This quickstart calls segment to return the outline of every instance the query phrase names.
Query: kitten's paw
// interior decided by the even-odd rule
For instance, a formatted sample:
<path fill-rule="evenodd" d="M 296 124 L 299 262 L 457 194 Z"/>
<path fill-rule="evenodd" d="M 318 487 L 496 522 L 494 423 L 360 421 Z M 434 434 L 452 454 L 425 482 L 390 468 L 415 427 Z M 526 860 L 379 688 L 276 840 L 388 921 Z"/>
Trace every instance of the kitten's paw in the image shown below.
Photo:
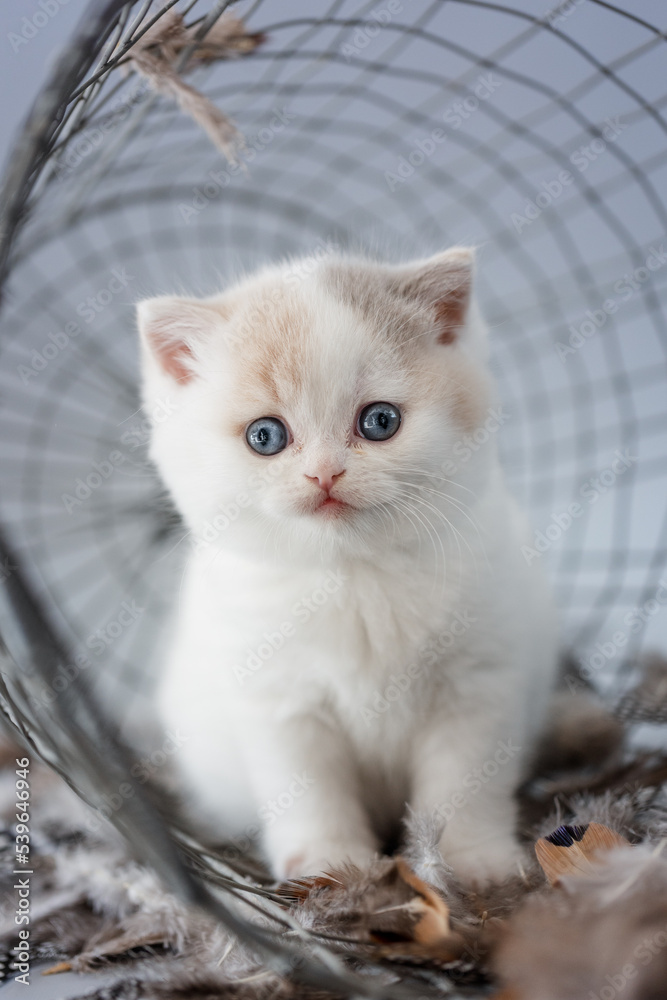
<path fill-rule="evenodd" d="M 293 850 L 283 858 L 272 859 L 272 869 L 279 880 L 315 875 L 338 868 L 345 862 L 365 867 L 378 855 L 373 846 L 362 844 L 348 844 L 337 842 L 320 842 L 300 849 L 292 844 Z"/>
<path fill-rule="evenodd" d="M 456 876 L 464 883 L 478 887 L 501 882 L 510 876 L 519 874 L 524 868 L 526 861 L 525 852 L 513 837 L 503 837 L 488 841 L 486 843 L 457 849 L 445 846 L 441 848 L 444 859 L 452 868 Z"/>

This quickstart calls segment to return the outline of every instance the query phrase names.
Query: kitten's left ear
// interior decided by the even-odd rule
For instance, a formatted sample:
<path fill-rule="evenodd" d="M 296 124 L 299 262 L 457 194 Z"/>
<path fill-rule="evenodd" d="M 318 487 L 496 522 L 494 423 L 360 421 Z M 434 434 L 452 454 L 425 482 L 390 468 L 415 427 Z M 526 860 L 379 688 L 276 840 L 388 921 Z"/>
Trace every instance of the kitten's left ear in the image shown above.
<path fill-rule="evenodd" d="M 137 306 L 137 319 L 140 335 L 148 357 L 156 364 L 159 371 L 181 385 L 194 378 L 194 363 L 198 346 L 202 341 L 211 337 L 219 330 L 223 318 L 221 309 L 201 300 L 181 298 L 174 296 L 163 296 L 139 302 Z"/>
<path fill-rule="evenodd" d="M 398 292 L 407 298 L 433 308 L 437 325 L 437 341 L 442 344 L 453 344 L 465 326 L 472 294 L 472 281 L 474 265 L 474 251 L 470 248 L 456 247 L 406 268 L 401 268 L 398 275 Z"/>

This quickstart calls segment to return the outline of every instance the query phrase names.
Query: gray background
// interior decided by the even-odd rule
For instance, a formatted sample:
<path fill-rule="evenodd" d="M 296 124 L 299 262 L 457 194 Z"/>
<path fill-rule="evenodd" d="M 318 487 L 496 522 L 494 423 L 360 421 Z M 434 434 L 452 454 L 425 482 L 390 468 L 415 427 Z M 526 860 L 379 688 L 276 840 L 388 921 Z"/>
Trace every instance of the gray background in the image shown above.
<path fill-rule="evenodd" d="M 31 18 L 39 8 L 38 0 L 12 0 L 0 6 L 0 90 L 2 97 L 0 112 L 0 133 L 2 137 L 2 160 L 5 161 L 16 133 L 43 83 L 47 79 L 53 60 L 72 33 L 86 6 L 85 0 L 71 0 L 59 9 L 57 14 L 26 43 L 13 47 L 10 36 L 21 32 L 24 17 Z"/>

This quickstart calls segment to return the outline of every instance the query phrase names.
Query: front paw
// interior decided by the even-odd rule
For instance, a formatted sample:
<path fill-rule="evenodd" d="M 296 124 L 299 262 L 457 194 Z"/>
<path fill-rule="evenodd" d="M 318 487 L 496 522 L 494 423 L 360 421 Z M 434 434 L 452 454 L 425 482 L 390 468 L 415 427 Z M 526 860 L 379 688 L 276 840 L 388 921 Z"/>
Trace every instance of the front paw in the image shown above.
<path fill-rule="evenodd" d="M 319 842 L 301 846 L 293 844 L 287 849 L 270 857 L 271 867 L 276 878 L 281 881 L 294 878 L 316 875 L 339 868 L 345 864 L 352 864 L 364 868 L 377 856 L 375 845 L 367 843 L 348 843 L 340 841 Z"/>
<path fill-rule="evenodd" d="M 451 866 L 457 878 L 467 885 L 480 888 L 502 882 L 509 877 L 521 873 L 524 869 L 527 859 L 524 851 L 512 836 L 505 836 L 488 840 L 482 843 L 457 846 L 445 843 L 441 844 L 441 852 L 445 861 Z"/>

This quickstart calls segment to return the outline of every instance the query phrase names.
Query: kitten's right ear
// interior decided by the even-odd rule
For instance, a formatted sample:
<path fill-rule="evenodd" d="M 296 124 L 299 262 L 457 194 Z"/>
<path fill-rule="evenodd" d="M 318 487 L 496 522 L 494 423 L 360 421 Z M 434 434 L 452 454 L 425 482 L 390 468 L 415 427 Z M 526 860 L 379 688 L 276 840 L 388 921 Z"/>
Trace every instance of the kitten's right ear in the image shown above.
<path fill-rule="evenodd" d="M 455 343 L 466 325 L 472 294 L 472 284 L 474 261 L 474 250 L 466 247 L 454 247 L 426 260 L 419 261 L 412 265 L 398 269 L 399 279 L 398 291 L 407 298 L 432 308 L 436 319 L 438 343 L 445 345 Z"/>
<path fill-rule="evenodd" d="M 185 384 L 194 377 L 194 362 L 198 345 L 218 328 L 221 318 L 220 311 L 202 301 L 171 296 L 162 296 L 141 301 L 137 305 L 137 322 L 144 349 L 162 372 L 181 384 Z"/>

